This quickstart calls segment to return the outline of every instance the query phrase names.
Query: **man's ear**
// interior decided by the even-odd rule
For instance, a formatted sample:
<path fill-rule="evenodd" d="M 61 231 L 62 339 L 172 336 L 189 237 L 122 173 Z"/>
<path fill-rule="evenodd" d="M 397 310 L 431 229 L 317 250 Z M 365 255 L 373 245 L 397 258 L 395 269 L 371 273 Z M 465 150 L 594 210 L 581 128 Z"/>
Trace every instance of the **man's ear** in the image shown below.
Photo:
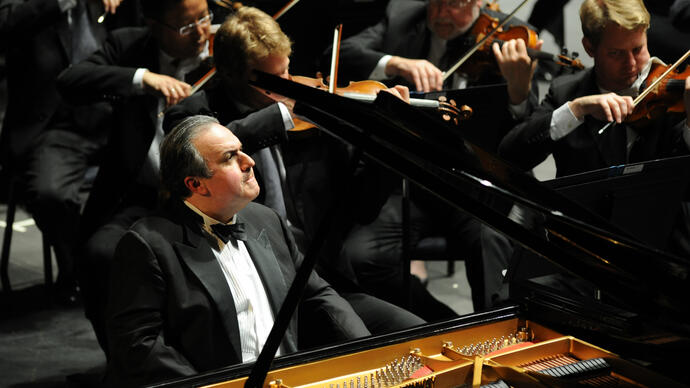
<path fill-rule="evenodd" d="M 594 58 L 595 51 L 595 47 L 587 37 L 583 37 L 582 40 L 582 44 L 585 50 L 590 57 Z"/>
<path fill-rule="evenodd" d="M 206 190 L 206 186 L 202 184 L 198 177 L 195 177 L 189 176 L 184 179 L 184 183 L 188 190 L 192 193 L 200 194 L 204 194 Z"/>

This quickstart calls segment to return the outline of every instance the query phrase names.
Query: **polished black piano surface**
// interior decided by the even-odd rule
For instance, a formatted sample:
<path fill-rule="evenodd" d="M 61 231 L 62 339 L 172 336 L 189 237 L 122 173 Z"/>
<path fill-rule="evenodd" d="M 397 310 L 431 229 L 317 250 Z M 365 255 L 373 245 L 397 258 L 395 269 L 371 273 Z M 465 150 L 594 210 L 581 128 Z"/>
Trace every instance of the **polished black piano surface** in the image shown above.
<path fill-rule="evenodd" d="M 668 252 L 664 242 L 652 246 L 639 237 L 571 193 L 559 192 L 556 186 L 568 187 L 568 182 L 545 184 L 475 145 L 460 127 L 451 126 L 431 112 L 413 108 L 383 93 L 372 105 L 343 98 L 272 76 L 259 74 L 256 85 L 298 100 L 294 111 L 318 124 L 320 128 L 361 150 L 367 158 L 379 162 L 440 199 L 466 212 L 512 240 L 521 252 L 509 270 L 511 301 L 503 307 L 392 334 L 357 340 L 349 343 L 283 356 L 274 361 L 263 385 L 278 387 L 364 388 L 400 386 L 685 386 L 690 380 L 684 368 L 690 359 L 689 258 Z M 253 365 L 241 365 L 165 383 L 158 386 L 242 386 Z M 667 161 L 649 162 L 649 170 L 668 164 L 690 172 L 690 156 Z M 684 200 L 684 192 L 673 198 Z M 629 171 L 644 169 L 644 164 Z"/>

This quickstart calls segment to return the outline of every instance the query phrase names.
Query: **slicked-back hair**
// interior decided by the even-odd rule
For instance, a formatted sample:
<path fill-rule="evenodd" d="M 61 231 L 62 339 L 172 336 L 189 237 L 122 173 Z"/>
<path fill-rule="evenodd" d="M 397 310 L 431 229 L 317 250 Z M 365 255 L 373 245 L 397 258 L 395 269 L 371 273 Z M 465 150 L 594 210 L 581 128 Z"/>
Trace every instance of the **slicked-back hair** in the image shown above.
<path fill-rule="evenodd" d="M 595 47 L 600 43 L 602 34 L 608 23 L 614 23 L 626 30 L 633 31 L 641 28 L 648 29 L 650 24 L 650 15 L 645 6 L 642 0 L 584 0 L 580 8 L 580 16 L 583 34 Z"/>
<path fill-rule="evenodd" d="M 162 188 L 173 199 L 183 199 L 189 197 L 191 193 L 184 183 L 185 178 L 190 176 L 204 178 L 210 178 L 212 174 L 204 159 L 193 144 L 194 140 L 205 130 L 213 124 L 220 123 L 216 118 L 202 115 L 194 115 L 186 118 L 176 126 L 164 139 L 160 148 L 160 169 Z"/>
<path fill-rule="evenodd" d="M 292 42 L 282 30 L 279 25 L 271 16 L 256 8 L 244 5 L 228 17 L 218 30 L 214 39 L 214 61 L 219 72 L 233 83 L 246 83 L 250 73 L 262 60 L 271 55 L 281 55 L 290 56 Z"/>

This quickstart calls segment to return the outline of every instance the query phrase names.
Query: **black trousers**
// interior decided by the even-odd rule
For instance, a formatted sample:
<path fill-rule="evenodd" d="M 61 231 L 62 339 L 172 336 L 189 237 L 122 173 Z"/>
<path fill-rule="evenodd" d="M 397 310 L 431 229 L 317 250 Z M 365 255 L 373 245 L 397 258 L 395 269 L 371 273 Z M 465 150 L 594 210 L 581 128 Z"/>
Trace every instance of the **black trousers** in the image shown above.
<path fill-rule="evenodd" d="M 28 158 L 25 176 L 27 208 L 32 214 L 37 224 L 54 249 L 59 269 L 58 286 L 62 285 L 69 286 L 74 284 L 74 257 L 77 244 L 80 212 L 86 197 L 85 185 L 88 185 L 86 174 L 89 167 L 97 164 L 97 159 L 103 145 L 69 130 L 56 130 L 45 131 L 37 140 L 33 150 Z"/>
<path fill-rule="evenodd" d="M 342 259 L 351 263 L 359 283 L 365 290 L 373 295 L 397 305 L 405 307 L 415 314 L 428 321 L 436 321 L 451 318 L 457 315 L 453 310 L 433 297 L 416 277 L 412 277 L 409 306 L 406 292 L 400 292 L 402 284 L 403 272 L 401 265 L 402 249 L 402 195 L 394 192 L 383 206 L 376 220 L 367 225 L 358 225 L 350 232 L 345 241 L 342 252 Z M 456 210 L 420 191 L 415 191 L 411 194 L 413 199 L 410 209 L 410 244 L 413 248 L 422 238 L 429 236 L 444 236 L 447 240 L 449 255 L 465 259 L 468 279 L 472 288 L 473 302 L 475 309 L 483 309 L 483 280 L 481 263 L 482 255 L 479 223 L 464 213 Z"/>

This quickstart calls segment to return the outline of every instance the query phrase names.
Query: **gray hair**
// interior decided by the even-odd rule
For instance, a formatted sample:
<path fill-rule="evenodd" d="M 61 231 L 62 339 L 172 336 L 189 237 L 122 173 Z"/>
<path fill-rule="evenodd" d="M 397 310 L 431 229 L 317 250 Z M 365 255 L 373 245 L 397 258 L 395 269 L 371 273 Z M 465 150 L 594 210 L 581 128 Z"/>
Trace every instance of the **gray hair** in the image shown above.
<path fill-rule="evenodd" d="M 208 178 L 212 177 L 212 172 L 208 167 L 204 159 L 193 144 L 194 139 L 196 139 L 202 131 L 219 122 L 216 118 L 202 115 L 194 115 L 186 118 L 173 128 L 171 132 L 164 138 L 160 150 L 160 169 L 162 188 L 174 199 L 183 199 L 189 197 L 191 193 L 184 183 L 184 179 L 189 176 Z"/>

